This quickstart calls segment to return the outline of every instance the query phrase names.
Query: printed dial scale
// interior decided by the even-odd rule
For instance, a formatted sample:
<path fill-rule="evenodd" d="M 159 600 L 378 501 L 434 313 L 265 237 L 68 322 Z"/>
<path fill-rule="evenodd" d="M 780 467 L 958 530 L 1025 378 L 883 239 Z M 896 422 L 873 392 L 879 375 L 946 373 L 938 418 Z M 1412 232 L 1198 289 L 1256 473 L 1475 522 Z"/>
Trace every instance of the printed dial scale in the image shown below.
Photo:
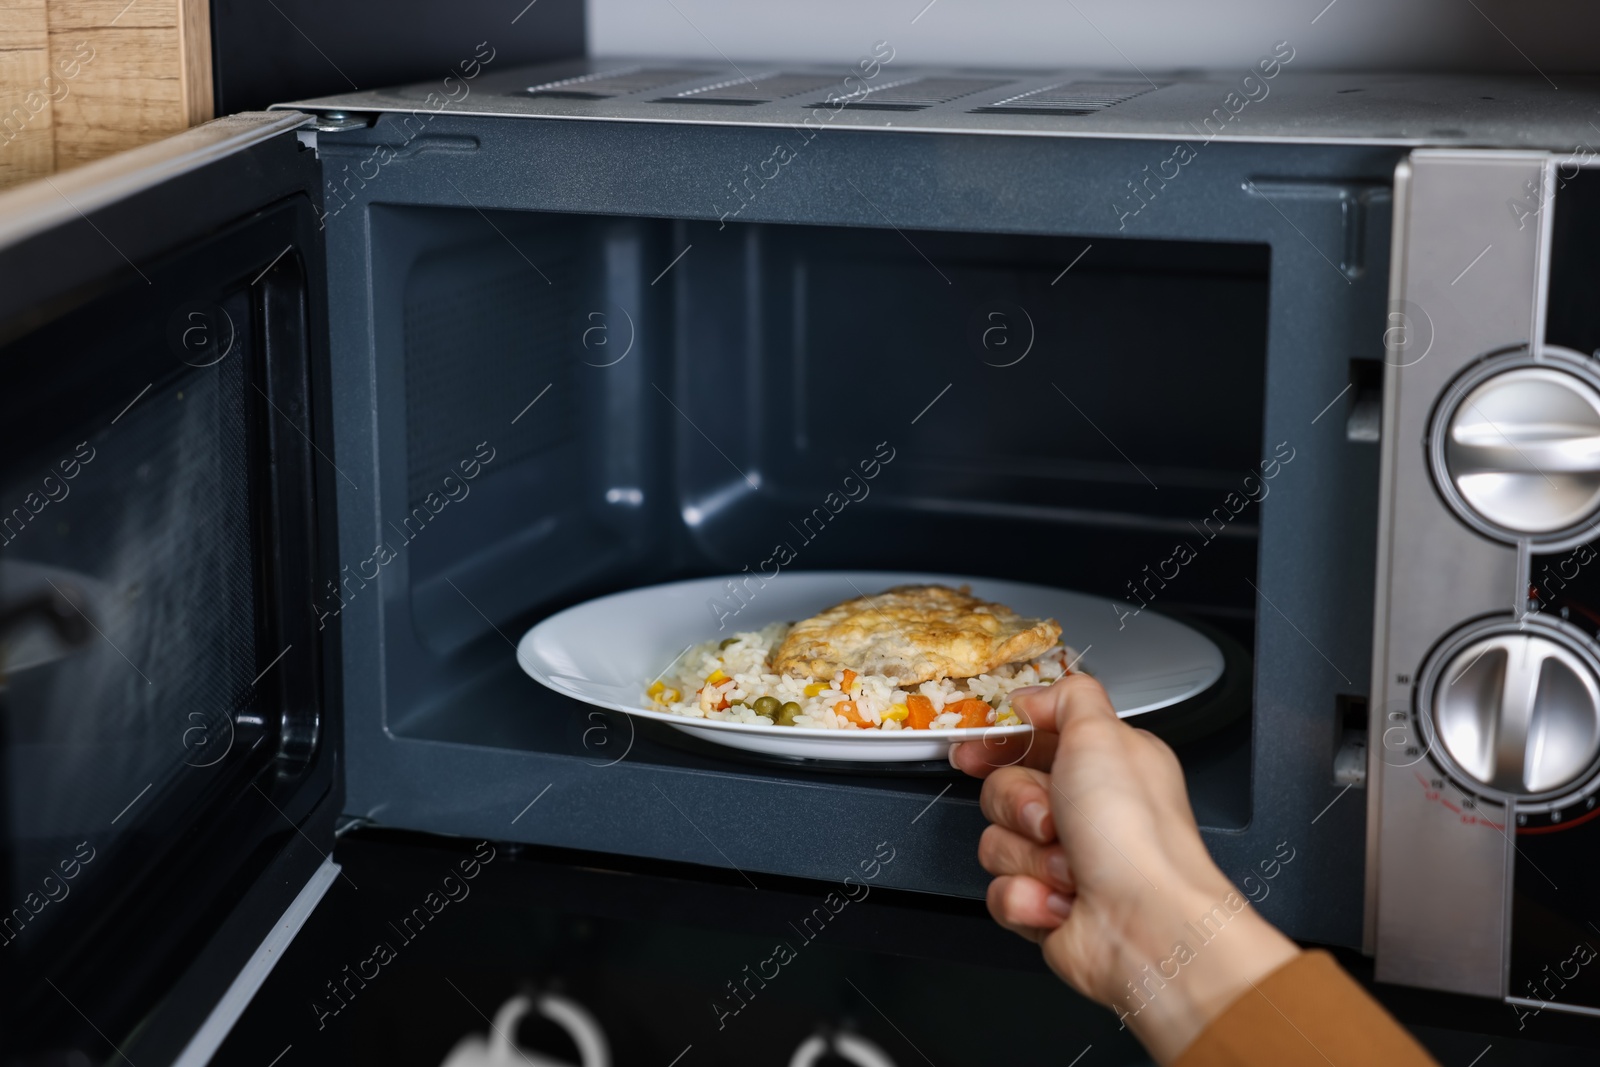
<path fill-rule="evenodd" d="M 1553 827 L 1595 810 L 1600 764 L 1600 664 L 1583 633 L 1571 625 L 1534 616 L 1518 621 L 1502 620 L 1470 625 L 1446 640 L 1433 654 L 1418 685 L 1418 717 L 1428 753 L 1446 776 L 1471 795 L 1515 809 L 1518 829 Z"/>

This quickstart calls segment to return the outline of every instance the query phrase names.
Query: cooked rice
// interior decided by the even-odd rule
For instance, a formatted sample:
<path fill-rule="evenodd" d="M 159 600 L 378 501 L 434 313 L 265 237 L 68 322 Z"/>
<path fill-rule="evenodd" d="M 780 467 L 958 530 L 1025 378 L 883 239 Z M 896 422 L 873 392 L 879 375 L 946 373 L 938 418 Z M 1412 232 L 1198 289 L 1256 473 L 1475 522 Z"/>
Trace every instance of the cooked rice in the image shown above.
<path fill-rule="evenodd" d="M 773 719 L 756 714 L 752 706 L 761 696 L 799 704 L 802 712 L 795 717 L 794 726 L 827 729 L 861 729 L 832 708 L 841 701 L 853 698 L 859 716 L 885 732 L 910 728 L 885 715 L 915 692 L 928 698 L 936 713 L 931 729 L 953 729 L 962 716 L 943 710 L 947 704 L 974 697 L 990 703 L 989 725 L 1013 725 L 1022 722 L 1010 706 L 1009 694 L 1017 689 L 1057 681 L 1077 659 L 1076 651 L 1061 644 L 1026 664 L 1009 664 L 973 678 L 933 680 L 902 690 L 896 678 L 883 675 L 857 675 L 851 695 L 842 691 L 843 671 L 810 697 L 805 691 L 823 684 L 773 671 L 768 654 L 782 642 L 791 624 L 775 623 L 760 630 L 735 633 L 725 649 L 720 640 L 710 640 L 690 649 L 645 693 L 643 706 L 688 717 L 774 726 Z M 708 678 L 720 670 L 728 679 L 709 685 Z M 726 700 L 731 705 L 724 710 L 715 709 Z"/>

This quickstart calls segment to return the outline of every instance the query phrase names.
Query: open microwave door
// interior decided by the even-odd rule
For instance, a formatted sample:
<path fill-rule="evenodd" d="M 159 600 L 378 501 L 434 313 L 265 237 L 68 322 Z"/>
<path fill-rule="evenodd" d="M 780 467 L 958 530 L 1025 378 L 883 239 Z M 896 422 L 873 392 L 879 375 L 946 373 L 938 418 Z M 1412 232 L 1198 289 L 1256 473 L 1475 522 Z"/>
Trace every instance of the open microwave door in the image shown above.
<path fill-rule="evenodd" d="M 8 1062 L 203 1062 L 339 870 L 329 857 L 341 799 L 337 626 L 310 610 L 317 587 L 337 576 L 333 486 L 351 474 L 332 467 L 328 423 L 326 298 L 317 159 L 297 138 L 301 114 L 242 114 L 0 195 L 0 705 L 0 1011 Z"/>

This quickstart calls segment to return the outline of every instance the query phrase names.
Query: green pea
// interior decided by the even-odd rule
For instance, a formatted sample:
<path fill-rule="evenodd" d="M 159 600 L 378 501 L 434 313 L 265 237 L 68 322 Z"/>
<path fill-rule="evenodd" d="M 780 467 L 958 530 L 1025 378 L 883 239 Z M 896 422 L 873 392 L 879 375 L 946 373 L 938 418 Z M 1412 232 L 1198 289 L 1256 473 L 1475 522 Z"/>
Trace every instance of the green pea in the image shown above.
<path fill-rule="evenodd" d="M 719 650 L 725 650 L 738 641 L 737 637 L 729 637 L 721 641 L 718 646 Z"/>
<path fill-rule="evenodd" d="M 755 700 L 752 706 L 757 714 L 771 718 L 779 711 L 780 701 L 771 696 L 764 696 Z"/>
<path fill-rule="evenodd" d="M 794 726 L 796 717 L 801 714 L 803 709 L 799 703 L 791 701 L 782 705 L 775 720 L 775 724 L 785 726 Z"/>

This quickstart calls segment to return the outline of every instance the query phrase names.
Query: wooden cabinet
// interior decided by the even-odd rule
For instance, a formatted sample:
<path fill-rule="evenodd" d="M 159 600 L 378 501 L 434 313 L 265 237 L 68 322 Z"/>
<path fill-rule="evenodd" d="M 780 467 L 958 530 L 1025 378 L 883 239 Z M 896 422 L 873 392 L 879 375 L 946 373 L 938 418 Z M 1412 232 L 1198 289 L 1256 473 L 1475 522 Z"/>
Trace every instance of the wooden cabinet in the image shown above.
<path fill-rule="evenodd" d="M 209 0 L 7 0 L 0 8 L 0 186 L 38 177 L 154 140 L 212 117 L 212 96 Z"/>

